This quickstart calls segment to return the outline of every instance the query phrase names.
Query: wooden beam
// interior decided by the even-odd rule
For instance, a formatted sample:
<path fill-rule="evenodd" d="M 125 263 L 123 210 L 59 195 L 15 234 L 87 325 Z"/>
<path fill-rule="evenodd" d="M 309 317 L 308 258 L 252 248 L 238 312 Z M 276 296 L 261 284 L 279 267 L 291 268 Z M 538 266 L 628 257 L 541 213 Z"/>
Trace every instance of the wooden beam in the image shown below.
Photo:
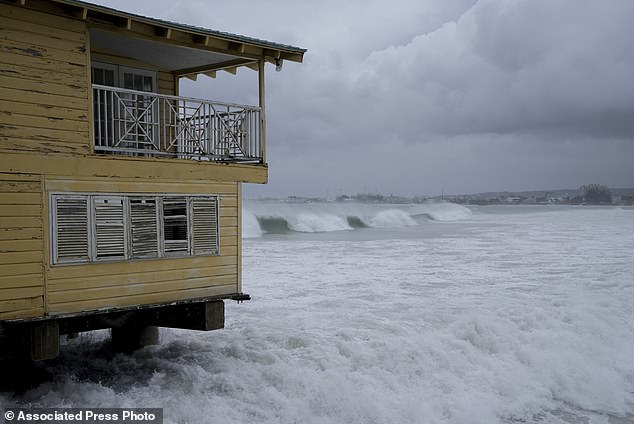
<path fill-rule="evenodd" d="M 194 34 L 192 38 L 194 43 L 195 44 L 199 45 L 208 46 L 209 44 L 209 37 L 207 36 L 202 35 L 198 34 Z"/>
<path fill-rule="evenodd" d="M 258 62 L 254 62 L 247 64 L 246 67 L 252 70 L 257 71 L 259 70 L 259 66 Z"/>
<path fill-rule="evenodd" d="M 245 44 L 243 43 L 233 42 L 229 42 L 228 47 L 229 50 L 236 51 L 242 53 L 244 53 L 245 49 Z"/>
<path fill-rule="evenodd" d="M 185 76 L 191 74 L 195 74 L 208 72 L 213 71 L 222 70 L 244 66 L 258 62 L 251 59 L 236 59 L 229 61 L 201 66 L 190 68 L 183 69 L 174 71 L 175 76 Z M 232 73 L 234 72 L 228 71 Z"/>
<path fill-rule="evenodd" d="M 155 34 L 160 37 L 162 37 L 166 39 L 171 39 L 172 34 L 172 30 L 171 28 L 161 27 L 156 27 L 155 30 Z"/>
<path fill-rule="evenodd" d="M 25 6 L 26 2 L 26 0 L 20 0 L 19 2 L 21 6 Z"/>
<path fill-rule="evenodd" d="M 128 18 L 126 24 L 126 28 L 127 30 L 131 30 L 132 28 L 132 19 L 130 18 Z"/>
<path fill-rule="evenodd" d="M 210 71 L 209 72 L 205 72 L 202 74 L 211 78 L 216 78 L 216 71 Z"/>
<path fill-rule="evenodd" d="M 237 67 L 234 66 L 234 67 L 223 68 L 222 70 L 227 72 L 233 75 L 236 75 L 237 73 Z"/>
<path fill-rule="evenodd" d="M 262 163 L 266 165 L 266 124 L 265 101 L 265 76 L 264 72 L 265 68 L 265 60 L 258 60 L 258 77 L 259 99 L 259 106 L 261 109 L 260 115 L 261 125 L 261 132 L 262 154 Z"/>
<path fill-rule="evenodd" d="M 88 15 L 88 10 L 87 8 L 83 8 L 81 14 L 81 19 L 85 21 L 87 19 Z"/>
<path fill-rule="evenodd" d="M 190 80 L 195 82 L 197 79 L 197 74 L 193 74 L 184 75 L 182 76 Z"/>

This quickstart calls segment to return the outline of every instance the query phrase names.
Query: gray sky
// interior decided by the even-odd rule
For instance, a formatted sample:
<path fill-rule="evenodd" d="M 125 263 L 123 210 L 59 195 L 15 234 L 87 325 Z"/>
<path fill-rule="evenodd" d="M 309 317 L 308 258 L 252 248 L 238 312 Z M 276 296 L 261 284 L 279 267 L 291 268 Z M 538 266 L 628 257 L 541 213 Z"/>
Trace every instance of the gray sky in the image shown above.
<path fill-rule="evenodd" d="M 449 193 L 556 188 L 574 188 L 587 183 L 602 183 L 614 187 L 634 187 L 634 0 L 457 0 L 327 1 L 288 0 L 252 1 L 98 0 L 99 4 L 141 14 L 290 44 L 309 49 L 303 64 L 285 63 L 282 73 L 267 69 L 267 157 L 271 168 L 268 186 L 247 185 L 247 196 L 330 195 L 371 191 L 405 195 Z M 182 93 L 205 98 L 257 104 L 257 73 L 244 68 L 235 76 L 225 74 L 214 80 L 202 76 L 196 83 L 183 83 Z"/>

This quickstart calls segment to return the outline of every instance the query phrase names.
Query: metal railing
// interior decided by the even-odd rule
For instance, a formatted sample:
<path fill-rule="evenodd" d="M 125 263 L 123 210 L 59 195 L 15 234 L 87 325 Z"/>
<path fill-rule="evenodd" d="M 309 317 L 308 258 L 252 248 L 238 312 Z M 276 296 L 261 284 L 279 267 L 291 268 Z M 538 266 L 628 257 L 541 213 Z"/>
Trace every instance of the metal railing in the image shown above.
<path fill-rule="evenodd" d="M 96 152 L 105 152 L 135 156 L 167 156 L 205 161 L 212 161 L 262 163 L 263 159 L 261 114 L 259 107 L 247 106 L 151 93 L 93 84 L 93 101 L 94 147 Z"/>

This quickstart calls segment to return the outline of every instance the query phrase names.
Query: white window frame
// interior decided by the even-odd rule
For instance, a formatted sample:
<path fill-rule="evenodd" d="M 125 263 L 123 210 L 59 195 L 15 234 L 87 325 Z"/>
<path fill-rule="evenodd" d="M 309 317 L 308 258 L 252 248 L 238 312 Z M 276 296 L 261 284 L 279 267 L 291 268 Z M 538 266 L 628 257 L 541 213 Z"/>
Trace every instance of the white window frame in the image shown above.
<path fill-rule="evenodd" d="M 136 193 L 130 194 L 112 193 L 56 193 L 49 194 L 50 216 L 51 266 L 74 264 L 102 263 L 145 260 L 152 260 L 177 257 L 220 256 L 220 195 L 166 194 L 148 194 Z M 57 202 L 58 198 L 78 198 L 85 199 L 87 203 L 87 227 L 88 258 L 84 260 L 80 259 L 67 260 L 58 258 L 57 221 Z M 104 198 L 123 199 L 124 257 L 113 257 L 97 258 L 95 200 Z M 154 199 L 157 237 L 157 256 L 134 256 L 132 242 L 132 227 L 130 201 L 138 199 Z M 187 218 L 187 250 L 180 252 L 165 252 L 163 204 L 165 198 L 181 197 L 185 198 Z M 206 199 L 215 201 L 215 238 L 216 244 L 215 249 L 206 249 L 196 254 L 194 244 L 193 199 Z"/>
<path fill-rule="evenodd" d="M 119 87 L 119 66 L 115 64 L 105 62 L 95 61 L 91 61 L 91 83 L 95 83 L 92 81 L 93 73 L 93 69 L 99 69 L 112 71 L 114 76 L 114 83 L 113 87 Z M 105 85 L 107 84 L 102 84 Z"/>

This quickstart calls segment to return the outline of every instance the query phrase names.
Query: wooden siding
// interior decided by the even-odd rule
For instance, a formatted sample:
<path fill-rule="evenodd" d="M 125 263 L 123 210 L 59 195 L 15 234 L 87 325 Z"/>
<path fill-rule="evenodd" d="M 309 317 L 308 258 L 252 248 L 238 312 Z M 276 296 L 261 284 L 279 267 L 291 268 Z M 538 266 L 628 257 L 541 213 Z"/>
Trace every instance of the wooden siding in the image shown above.
<path fill-rule="evenodd" d="M 56 156 L 13 154 L 5 153 L 0 155 L 0 168 L 3 172 L 44 174 L 48 176 L 60 176 L 70 180 L 88 177 L 102 177 L 165 181 L 170 180 L 179 181 L 184 180 L 266 183 L 268 176 L 268 167 L 264 165 L 228 164 L 178 159 L 154 158 L 147 157 L 137 158 L 110 155 L 72 156 Z"/>
<path fill-rule="evenodd" d="M 0 125 L 0 152 L 69 153 L 86 154 L 90 152 L 87 65 L 88 58 L 86 40 L 85 24 L 80 21 L 31 10 L 1 2 L 0 29 Z"/>
<path fill-rule="evenodd" d="M 42 316 L 44 313 L 43 239 L 42 228 L 42 190 L 39 176 L 0 174 L 0 319 L 25 318 Z"/>
<path fill-rule="evenodd" d="M 220 195 L 220 255 L 138 260 L 71 265 L 46 266 L 48 310 L 51 315 L 118 307 L 167 302 L 195 298 L 233 294 L 239 292 L 238 248 L 239 244 L 237 183 L 229 183 L 168 181 L 152 181 L 97 179 L 63 179 L 49 178 L 45 182 L 47 193 L 60 191 L 69 192 L 152 194 L 199 194 Z"/>

